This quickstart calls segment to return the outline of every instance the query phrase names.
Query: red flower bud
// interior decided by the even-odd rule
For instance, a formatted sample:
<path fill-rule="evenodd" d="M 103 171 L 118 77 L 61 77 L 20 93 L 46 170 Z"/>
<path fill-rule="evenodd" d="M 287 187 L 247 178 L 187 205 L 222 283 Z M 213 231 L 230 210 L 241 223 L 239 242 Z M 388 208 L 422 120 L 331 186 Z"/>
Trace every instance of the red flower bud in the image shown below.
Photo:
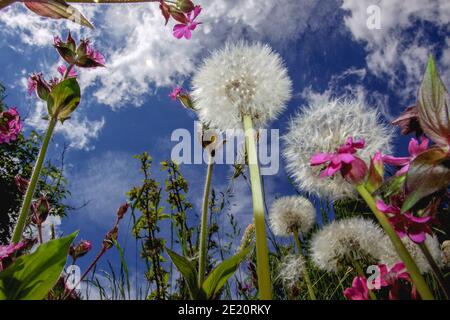
<path fill-rule="evenodd" d="M 21 176 L 22 175 L 17 175 L 15 178 L 15 183 L 20 193 L 25 194 L 26 191 L 28 187 L 29 181 Z"/>
<path fill-rule="evenodd" d="M 368 170 L 366 163 L 361 159 L 357 157 L 355 157 L 355 159 L 349 164 L 343 164 L 341 171 L 342 175 L 347 182 L 354 184 L 358 184 L 363 183 L 367 174 Z"/>
<path fill-rule="evenodd" d="M 92 245 L 90 241 L 84 240 L 81 241 L 81 242 L 74 246 L 71 246 L 69 250 L 69 255 L 75 260 L 85 255 L 92 249 Z"/>
<path fill-rule="evenodd" d="M 38 224 L 42 224 L 47 218 L 50 211 L 50 204 L 45 196 L 41 196 L 40 198 L 35 201 L 34 202 L 31 207 L 33 215 L 32 214 L 32 219 L 33 223 Z"/>
<path fill-rule="evenodd" d="M 179 9 L 185 13 L 189 13 L 190 12 L 194 9 L 194 3 L 190 0 L 177 0 L 177 2 L 176 4 Z"/>

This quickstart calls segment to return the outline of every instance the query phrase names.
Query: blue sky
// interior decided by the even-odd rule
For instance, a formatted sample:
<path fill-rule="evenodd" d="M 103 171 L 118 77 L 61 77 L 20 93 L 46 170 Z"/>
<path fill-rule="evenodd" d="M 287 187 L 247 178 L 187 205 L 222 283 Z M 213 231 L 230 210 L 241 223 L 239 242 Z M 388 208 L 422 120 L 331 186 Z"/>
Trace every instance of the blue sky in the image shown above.
<path fill-rule="evenodd" d="M 81 28 L 70 22 L 43 19 L 27 12 L 20 3 L 0 12 L 0 64 L 2 68 L 0 80 L 7 88 L 7 103 L 18 108 L 26 118 L 26 128 L 42 130 L 46 125 L 41 119 L 45 110 L 33 97 L 26 96 L 26 75 L 40 70 L 48 75 L 55 74 L 58 57 L 52 46 L 53 35 L 65 36 L 70 29 L 77 38 L 88 37 L 105 54 L 108 68 L 81 72 L 80 80 L 83 90 L 82 102 L 72 118 L 57 129 L 49 157 L 57 160 L 64 144 L 69 145 L 66 161 L 66 172 L 72 193 L 69 203 L 76 206 L 88 201 L 88 205 L 71 213 L 62 222 L 60 229 L 64 234 L 80 228 L 80 238 L 93 240 L 95 252 L 101 244 L 101 240 L 113 222 L 116 209 L 126 199 L 124 193 L 139 181 L 138 162 L 131 157 L 146 150 L 154 159 L 155 164 L 170 157 L 170 150 L 176 143 L 169 141 L 172 130 L 185 128 L 193 132 L 195 116 L 166 97 L 173 86 L 182 85 L 188 90 L 192 73 L 204 57 L 227 41 L 243 40 L 268 42 L 285 60 L 294 85 L 294 94 L 286 111 L 270 126 L 285 134 L 287 121 L 313 95 L 337 95 L 360 92 L 364 94 L 368 103 L 379 109 L 388 122 L 413 102 L 429 52 L 435 55 L 445 82 L 449 84 L 450 54 L 450 5 L 448 1 L 354 0 L 333 1 L 285 0 L 210 0 L 197 2 L 205 8 L 198 20 L 203 22 L 190 41 L 174 39 L 154 4 L 110 6 L 78 6 L 96 27 L 94 31 Z M 244 229 L 251 218 L 251 204 L 247 185 L 241 180 L 236 186 L 236 194 L 230 209 Z M 193 214 L 199 210 L 205 165 L 183 165 L 182 169 L 191 184 L 190 199 L 194 206 Z M 276 197 L 295 193 L 288 181 L 281 161 L 280 173 L 265 178 L 268 204 Z M 380 7 L 381 29 L 370 30 L 366 25 L 368 17 L 366 8 L 374 3 Z M 230 168 L 222 164 L 217 170 L 213 184 L 219 192 L 226 187 Z M 127 260 L 134 266 L 134 242 L 127 240 Z M 99 266 L 105 267 L 106 258 L 117 262 L 116 253 L 109 253 Z M 121 239 L 127 238 L 127 219 L 123 224 Z M 153 171 L 157 177 L 162 177 L 155 166 Z M 397 148 L 399 153 L 405 153 L 405 146 Z M 83 262 L 94 258 L 92 252 Z"/>

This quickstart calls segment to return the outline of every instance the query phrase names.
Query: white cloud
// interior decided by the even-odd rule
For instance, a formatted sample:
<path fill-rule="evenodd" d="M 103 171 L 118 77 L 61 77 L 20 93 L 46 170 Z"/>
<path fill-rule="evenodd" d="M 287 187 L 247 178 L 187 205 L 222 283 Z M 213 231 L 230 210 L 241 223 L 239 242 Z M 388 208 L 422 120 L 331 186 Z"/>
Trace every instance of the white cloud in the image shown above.
<path fill-rule="evenodd" d="M 171 26 L 165 26 L 157 4 L 125 5 L 104 6 L 100 7 L 86 5 L 81 7 L 81 11 L 91 18 L 95 16 L 94 21 L 98 28 L 94 33 L 88 34 L 107 57 L 108 68 L 82 74 L 80 78 L 83 88 L 98 84 L 94 95 L 100 103 L 106 104 L 115 109 L 131 104 L 141 105 L 146 95 L 151 94 L 159 87 L 170 86 L 187 78 L 192 72 L 207 49 L 212 49 L 223 45 L 224 41 L 243 37 L 254 40 L 268 40 L 281 43 L 285 41 L 298 39 L 306 28 L 324 24 L 325 19 L 320 19 L 320 15 L 330 7 L 335 6 L 335 2 L 322 2 L 318 4 L 310 1 L 268 0 L 249 0 L 244 2 L 236 0 L 225 1 L 219 0 L 212 0 L 202 3 L 204 9 L 198 20 L 204 23 L 198 27 L 190 41 L 175 39 L 171 34 Z M 6 25 L 7 34 L 21 39 L 28 45 L 42 45 L 50 43 L 54 30 L 64 30 L 69 25 L 73 29 L 73 23 L 44 20 L 24 11 L 19 5 L 8 9 L 0 17 L 0 24 Z M 316 19 L 309 19 L 313 12 Z"/>
<path fill-rule="evenodd" d="M 349 15 L 345 17 L 345 23 L 356 40 L 364 42 L 368 54 L 366 58 L 368 70 L 376 76 L 387 79 L 391 88 L 397 91 L 406 102 L 414 99 L 424 70 L 428 54 L 438 49 L 437 45 L 442 45 L 443 57 L 440 62 L 444 73 L 450 70 L 447 60 L 450 55 L 450 42 L 442 43 L 432 41 L 424 26 L 427 23 L 432 24 L 443 35 L 450 33 L 450 2 L 446 0 L 435 0 L 431 1 L 413 0 L 404 1 L 400 0 L 343 0 L 342 8 L 348 11 Z M 370 30 L 366 24 L 368 17 L 367 8 L 374 4 L 381 8 L 381 29 Z"/>
<path fill-rule="evenodd" d="M 70 119 L 64 122 L 64 124 L 58 123 L 55 129 L 55 133 L 60 133 L 70 142 L 69 147 L 76 149 L 81 149 L 88 150 L 92 149 L 91 140 L 97 138 L 101 130 L 105 124 L 105 120 L 103 117 L 99 120 L 90 120 L 80 114 L 77 109 L 72 115 Z M 40 131 L 46 130 L 48 122 L 42 118 L 47 115 L 47 109 L 43 102 L 38 102 L 30 118 L 26 119 L 26 123 L 27 125 Z"/>

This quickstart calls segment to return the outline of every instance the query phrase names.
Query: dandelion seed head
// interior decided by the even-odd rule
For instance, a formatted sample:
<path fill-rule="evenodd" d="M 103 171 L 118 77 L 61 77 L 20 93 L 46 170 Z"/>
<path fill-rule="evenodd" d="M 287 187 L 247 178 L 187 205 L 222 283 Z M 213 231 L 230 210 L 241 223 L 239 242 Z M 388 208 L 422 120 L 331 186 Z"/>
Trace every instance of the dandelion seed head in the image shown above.
<path fill-rule="evenodd" d="M 345 143 L 348 137 L 356 139 L 364 139 L 365 143 L 364 149 L 358 151 L 357 155 L 368 164 L 371 157 L 378 151 L 385 153 L 390 152 L 392 135 L 392 130 L 380 122 L 380 117 L 377 111 L 366 106 L 362 96 L 351 98 L 346 98 L 323 101 L 316 100 L 310 101 L 309 106 L 304 107 L 298 115 L 291 119 L 288 133 L 283 137 L 284 143 L 283 155 L 286 161 L 287 171 L 302 190 L 315 195 L 333 200 L 345 198 L 356 198 L 356 193 L 353 186 L 345 181 L 340 174 L 329 178 L 319 178 L 320 166 L 314 167 L 310 166 L 310 159 L 315 153 L 330 152 L 335 152 L 338 147 Z"/>
<path fill-rule="evenodd" d="M 306 265 L 304 258 L 298 255 L 285 255 L 282 259 L 279 265 L 278 274 L 277 279 L 281 279 L 284 285 L 288 287 L 293 287 L 297 285 L 301 279 Z"/>
<path fill-rule="evenodd" d="M 298 231 L 303 234 L 307 234 L 315 224 L 316 214 L 315 206 L 306 198 L 301 196 L 289 196 L 280 198 L 274 201 L 269 211 L 269 219 L 271 228 L 275 235 L 280 236 L 292 236 L 293 231 Z"/>
<path fill-rule="evenodd" d="M 450 268 L 450 240 L 449 242 L 448 240 L 443 242 L 441 247 L 442 251 L 442 262 L 445 267 Z"/>
<path fill-rule="evenodd" d="M 419 269 L 423 273 L 431 273 L 432 271 L 431 267 L 428 262 L 425 256 L 422 252 L 419 246 L 407 237 L 403 237 L 402 241 L 416 263 Z M 436 236 L 427 234 L 426 237 L 425 243 L 431 255 L 439 267 L 442 267 L 443 265 L 442 253 L 439 242 Z M 386 241 L 386 246 L 385 253 L 382 258 L 382 262 L 387 265 L 392 265 L 401 260 L 393 246 L 390 241 Z"/>
<path fill-rule="evenodd" d="M 370 220 L 358 217 L 333 221 L 315 234 L 311 241 L 311 256 L 314 263 L 321 269 L 330 272 L 336 272 L 349 264 L 348 257 L 351 256 L 358 260 L 370 264 L 377 264 L 382 256 L 385 249 L 385 237 L 381 229 Z"/>
<path fill-rule="evenodd" d="M 281 57 L 268 46 L 258 43 L 252 45 L 242 41 L 235 44 L 227 44 L 220 50 L 213 52 L 210 57 L 205 60 L 203 64 L 193 77 L 192 85 L 193 89 L 192 95 L 200 120 L 212 127 L 220 130 L 235 129 L 242 129 L 242 114 L 249 114 L 252 118 L 256 128 L 262 128 L 270 121 L 275 119 L 284 109 L 287 102 L 291 97 L 292 84 Z"/>

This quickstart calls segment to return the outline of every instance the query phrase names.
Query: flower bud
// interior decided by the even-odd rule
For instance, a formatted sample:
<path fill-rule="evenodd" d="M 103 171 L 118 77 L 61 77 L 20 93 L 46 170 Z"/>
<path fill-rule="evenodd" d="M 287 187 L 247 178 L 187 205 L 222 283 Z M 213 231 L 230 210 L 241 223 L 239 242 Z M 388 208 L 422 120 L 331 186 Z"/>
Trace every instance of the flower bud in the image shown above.
<path fill-rule="evenodd" d="M 378 189 L 382 184 L 383 183 L 384 171 L 384 164 L 382 158 L 382 156 L 380 152 L 376 152 L 376 153 L 371 159 L 368 178 L 366 185 L 366 187 L 371 193 Z"/>
<path fill-rule="evenodd" d="M 105 249 L 109 249 L 113 246 L 115 241 L 117 241 L 118 237 L 118 228 L 116 225 L 114 228 L 107 233 L 103 241 L 103 246 Z"/>
<path fill-rule="evenodd" d="M 54 37 L 54 46 L 59 54 L 66 62 L 70 64 L 74 64 L 76 61 L 76 45 L 75 41 L 72 37 L 70 31 L 69 33 L 66 42 L 64 42 L 57 36 Z"/>
<path fill-rule="evenodd" d="M 190 12 L 194 9 L 194 3 L 190 0 L 177 0 L 176 4 L 179 9 L 185 13 L 189 13 Z"/>
<path fill-rule="evenodd" d="M 38 224 L 42 224 L 47 218 L 50 211 L 50 205 L 46 197 L 45 196 L 41 196 L 40 198 L 35 201 L 32 205 L 32 214 L 33 212 L 32 219 L 33 223 Z"/>
<path fill-rule="evenodd" d="M 130 204 L 126 203 L 124 204 L 120 207 L 119 208 L 117 212 L 117 219 L 120 220 L 123 218 L 129 207 L 129 205 Z"/>
<path fill-rule="evenodd" d="M 342 175 L 346 181 L 352 184 L 358 184 L 363 183 L 367 174 L 368 170 L 366 163 L 361 159 L 355 156 L 355 159 L 349 164 L 343 164 L 341 171 Z"/>
<path fill-rule="evenodd" d="M 25 194 L 26 191 L 28 187 L 29 181 L 20 175 L 16 175 L 15 178 L 15 183 L 20 193 Z"/>
<path fill-rule="evenodd" d="M 28 93 L 29 95 L 33 94 L 34 91 L 41 100 L 47 101 L 49 94 L 51 90 L 51 86 L 43 77 L 43 73 L 38 73 L 40 74 L 32 74 L 28 79 Z"/>
<path fill-rule="evenodd" d="M 90 241 L 84 240 L 81 241 L 81 242 L 74 246 L 71 246 L 69 250 L 69 255 L 75 260 L 85 255 L 92 249 L 92 245 Z"/>

